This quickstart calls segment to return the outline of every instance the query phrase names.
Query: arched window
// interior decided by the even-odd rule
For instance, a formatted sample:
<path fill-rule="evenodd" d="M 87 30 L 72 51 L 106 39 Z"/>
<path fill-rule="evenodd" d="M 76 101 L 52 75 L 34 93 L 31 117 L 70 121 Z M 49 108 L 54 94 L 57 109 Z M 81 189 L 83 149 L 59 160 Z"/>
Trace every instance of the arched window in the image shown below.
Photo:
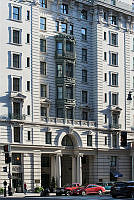
<path fill-rule="evenodd" d="M 64 136 L 64 137 L 62 141 L 62 146 L 73 146 L 73 142 L 70 136 L 68 135 Z"/>

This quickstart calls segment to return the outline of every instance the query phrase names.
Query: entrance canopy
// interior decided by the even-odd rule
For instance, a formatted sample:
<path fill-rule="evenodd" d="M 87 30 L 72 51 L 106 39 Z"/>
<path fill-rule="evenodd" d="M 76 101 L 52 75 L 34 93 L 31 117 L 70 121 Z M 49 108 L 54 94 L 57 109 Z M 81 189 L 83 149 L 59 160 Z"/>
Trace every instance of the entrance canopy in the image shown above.
<path fill-rule="evenodd" d="M 112 170 L 110 171 L 115 178 L 122 177 L 123 177 L 123 174 L 122 174 L 116 170 Z"/>

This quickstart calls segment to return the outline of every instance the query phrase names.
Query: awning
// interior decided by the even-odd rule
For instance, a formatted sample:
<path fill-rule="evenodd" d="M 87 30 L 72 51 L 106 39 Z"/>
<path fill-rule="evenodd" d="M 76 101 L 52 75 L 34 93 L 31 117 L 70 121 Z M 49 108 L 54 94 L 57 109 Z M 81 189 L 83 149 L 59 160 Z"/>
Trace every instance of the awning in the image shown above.
<path fill-rule="evenodd" d="M 123 177 L 123 174 L 122 174 L 116 170 L 112 170 L 110 171 L 114 177 L 118 178 L 119 177 Z"/>

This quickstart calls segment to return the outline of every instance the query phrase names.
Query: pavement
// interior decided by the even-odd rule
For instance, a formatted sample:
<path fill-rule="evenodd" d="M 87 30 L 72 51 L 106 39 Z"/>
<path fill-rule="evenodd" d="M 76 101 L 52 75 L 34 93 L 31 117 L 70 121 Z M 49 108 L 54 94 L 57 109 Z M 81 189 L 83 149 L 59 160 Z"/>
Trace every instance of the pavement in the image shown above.
<path fill-rule="evenodd" d="M 21 198 L 26 197 L 39 197 L 40 195 L 40 193 L 25 193 L 27 194 L 21 193 L 15 193 L 11 196 L 8 196 L 8 193 L 7 196 L 8 197 L 12 198 L 16 197 L 20 198 L 21 196 Z M 56 196 L 56 193 L 49 193 L 49 196 Z M 0 199 L 2 197 L 4 197 L 4 195 L 0 195 Z"/>

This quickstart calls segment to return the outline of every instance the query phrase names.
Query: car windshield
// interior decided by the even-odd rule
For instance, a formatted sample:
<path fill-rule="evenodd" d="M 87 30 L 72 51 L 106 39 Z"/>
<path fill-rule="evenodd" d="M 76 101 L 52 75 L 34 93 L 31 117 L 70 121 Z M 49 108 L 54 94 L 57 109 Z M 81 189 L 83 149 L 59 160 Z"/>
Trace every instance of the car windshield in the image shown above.
<path fill-rule="evenodd" d="M 114 186 L 117 187 L 123 187 L 127 185 L 127 183 L 123 182 L 117 182 L 119 183 L 115 183 Z"/>

